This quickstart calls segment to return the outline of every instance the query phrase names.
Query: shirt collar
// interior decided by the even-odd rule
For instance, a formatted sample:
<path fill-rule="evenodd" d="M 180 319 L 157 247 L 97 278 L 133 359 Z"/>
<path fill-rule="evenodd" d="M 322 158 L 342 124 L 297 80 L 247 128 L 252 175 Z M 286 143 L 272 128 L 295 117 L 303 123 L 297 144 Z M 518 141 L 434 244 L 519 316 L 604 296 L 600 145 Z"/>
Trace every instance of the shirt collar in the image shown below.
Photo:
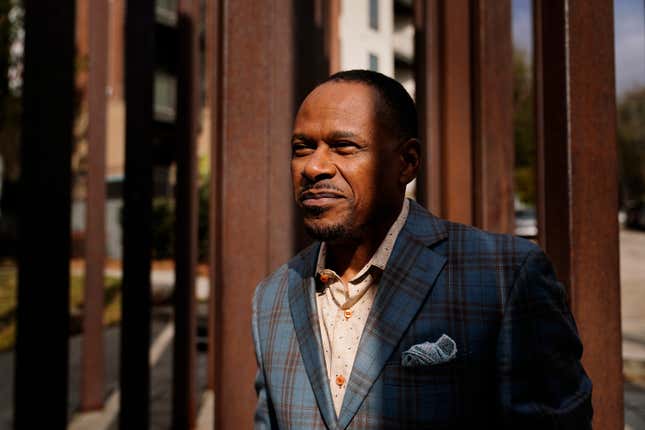
<path fill-rule="evenodd" d="M 369 261 L 350 282 L 358 282 L 368 273 L 371 268 L 377 268 L 381 271 L 384 270 L 393 250 L 394 244 L 408 217 L 410 204 L 407 198 L 403 202 L 402 208 L 397 218 L 388 231 L 385 237 Z M 322 242 L 319 250 L 316 268 L 316 274 L 325 269 L 327 248 L 326 242 Z"/>

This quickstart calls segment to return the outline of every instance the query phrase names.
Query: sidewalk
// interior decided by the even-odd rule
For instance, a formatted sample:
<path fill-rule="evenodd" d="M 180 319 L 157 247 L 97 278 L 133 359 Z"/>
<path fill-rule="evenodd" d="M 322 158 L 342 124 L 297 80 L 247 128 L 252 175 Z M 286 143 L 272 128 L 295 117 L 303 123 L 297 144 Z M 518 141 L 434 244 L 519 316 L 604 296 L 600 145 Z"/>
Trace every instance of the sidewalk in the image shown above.
<path fill-rule="evenodd" d="M 620 230 L 621 285 L 621 306 L 622 318 L 624 371 L 626 378 L 624 395 L 625 409 L 625 428 L 631 430 L 645 430 L 645 233 L 631 230 Z"/>

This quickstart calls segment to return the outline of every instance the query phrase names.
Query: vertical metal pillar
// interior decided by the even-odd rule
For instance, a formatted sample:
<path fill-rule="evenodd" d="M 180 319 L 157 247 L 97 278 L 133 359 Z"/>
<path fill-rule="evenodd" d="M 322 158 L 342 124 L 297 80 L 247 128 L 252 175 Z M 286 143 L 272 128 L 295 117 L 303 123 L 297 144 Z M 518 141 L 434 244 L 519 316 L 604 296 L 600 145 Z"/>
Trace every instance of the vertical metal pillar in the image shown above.
<path fill-rule="evenodd" d="M 214 166 L 216 240 L 214 282 L 215 319 L 210 328 L 214 330 L 215 428 L 251 427 L 256 400 L 253 384 L 256 368 L 250 331 L 250 301 L 256 284 L 272 270 L 288 260 L 294 251 L 295 235 L 289 159 L 293 114 L 303 94 L 312 88 L 312 83 L 324 69 L 315 66 L 324 62 L 324 39 L 321 26 L 310 3 L 290 0 L 223 0 L 221 12 L 221 46 L 214 42 L 208 55 L 218 54 L 221 62 L 217 79 L 217 97 L 210 100 L 216 104 L 218 122 L 213 122 Z M 216 42 L 214 35 L 208 41 Z"/>
<path fill-rule="evenodd" d="M 149 394 L 150 294 L 152 183 L 152 166 L 153 83 L 155 4 L 154 0 L 127 1 L 126 18 L 126 71 L 125 75 L 126 127 L 125 170 L 123 224 L 123 274 L 122 309 L 120 397 L 120 428 L 146 429 L 149 422 Z"/>
<path fill-rule="evenodd" d="M 22 129 L 19 222 L 17 334 L 15 353 L 15 382 L 14 425 L 17 430 L 38 428 L 65 429 L 67 424 L 69 297 L 70 217 L 70 165 L 74 103 L 74 66 L 75 2 L 70 0 L 55 2 L 43 2 L 36 0 L 25 0 L 25 44 Z M 34 396 L 46 400 L 39 403 L 34 411 Z M 42 361 L 46 354 L 46 366 Z"/>
<path fill-rule="evenodd" d="M 173 429 L 192 429 L 195 423 L 196 409 L 195 403 L 196 389 L 195 369 L 196 353 L 195 285 L 198 248 L 197 232 L 198 228 L 197 171 L 197 120 L 199 113 L 200 95 L 199 62 L 199 2 L 195 0 L 180 0 L 178 15 L 179 49 L 178 79 L 177 134 L 178 138 L 176 143 L 177 165 L 175 239 L 175 267 L 174 314 L 175 330 L 173 354 L 173 385 L 172 389 L 173 407 Z"/>
<path fill-rule="evenodd" d="M 473 63 L 474 163 L 473 169 L 474 199 L 474 224 L 481 228 L 502 233 L 512 233 L 514 229 L 514 197 L 513 192 L 514 172 L 513 107 L 513 79 L 511 13 L 511 0 L 497 0 L 493 2 L 475 0 L 473 10 Z"/>
<path fill-rule="evenodd" d="M 208 92 L 207 100 L 210 116 L 210 173 L 209 196 L 209 272 L 210 282 L 208 332 L 208 368 L 207 376 L 209 389 L 214 390 L 216 382 L 215 360 L 216 336 L 216 306 L 219 286 L 216 274 L 219 269 L 218 262 L 220 258 L 219 254 L 221 247 L 220 239 L 221 235 L 221 203 L 219 199 L 222 194 L 220 190 L 221 182 L 221 170 L 220 159 L 222 134 L 221 129 L 220 103 L 221 85 L 221 44 L 223 40 L 222 23 L 222 0 L 208 0 L 206 4 L 206 76 Z"/>
<path fill-rule="evenodd" d="M 417 98 L 421 107 L 420 118 L 421 136 L 424 140 L 426 161 L 419 185 L 419 199 L 438 215 L 457 222 L 473 223 L 473 146 L 471 82 L 471 0 L 455 0 L 448 2 L 436 0 L 415 2 L 415 21 L 417 28 L 415 52 L 419 55 L 417 63 Z"/>
<path fill-rule="evenodd" d="M 325 43 L 326 47 L 325 51 L 329 61 L 329 74 L 332 74 L 341 70 L 340 61 L 340 47 L 339 20 L 341 5 L 341 0 L 326 0 L 325 21 Z"/>
<path fill-rule="evenodd" d="M 422 144 L 422 165 L 417 182 L 417 199 L 436 215 L 442 215 L 442 183 L 443 177 L 441 147 L 442 149 L 441 116 L 440 72 L 441 58 L 441 37 L 440 2 L 436 0 L 414 0 L 415 48 L 415 69 L 416 101 L 419 118 L 419 134 Z"/>
<path fill-rule="evenodd" d="M 106 197 L 105 180 L 106 98 L 108 31 L 107 23 L 108 9 L 108 0 L 96 0 L 89 3 L 89 37 L 90 41 L 89 58 L 89 137 L 85 250 L 86 262 L 83 325 L 83 346 L 81 386 L 81 409 L 86 410 L 98 409 L 102 407 L 104 394 L 103 329 L 104 275 L 105 243 L 105 201 Z"/>
<path fill-rule="evenodd" d="M 542 131 L 538 135 L 538 146 L 545 170 L 538 209 L 543 212 L 543 244 L 554 263 L 558 276 L 568 287 L 571 307 L 576 318 L 585 349 L 583 362 L 594 384 L 594 427 L 612 430 L 623 429 L 623 409 L 617 207 L 618 200 L 614 70 L 613 6 L 612 0 L 543 0 L 535 2 L 539 27 L 538 78 L 541 82 L 540 110 Z"/>

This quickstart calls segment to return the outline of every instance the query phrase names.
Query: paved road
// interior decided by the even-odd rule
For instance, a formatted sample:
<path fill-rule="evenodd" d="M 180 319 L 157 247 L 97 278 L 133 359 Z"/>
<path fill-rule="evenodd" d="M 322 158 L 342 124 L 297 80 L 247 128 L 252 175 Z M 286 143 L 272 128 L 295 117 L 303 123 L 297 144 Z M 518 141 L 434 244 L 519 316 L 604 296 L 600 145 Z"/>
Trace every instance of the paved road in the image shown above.
<path fill-rule="evenodd" d="M 641 232 L 629 230 L 620 230 L 621 283 L 621 303 L 623 338 L 623 353 L 626 367 L 632 364 L 640 364 L 639 369 L 644 369 L 645 359 L 645 232 Z M 645 373 L 641 372 L 634 381 L 625 383 L 625 428 L 631 430 L 645 430 Z"/>

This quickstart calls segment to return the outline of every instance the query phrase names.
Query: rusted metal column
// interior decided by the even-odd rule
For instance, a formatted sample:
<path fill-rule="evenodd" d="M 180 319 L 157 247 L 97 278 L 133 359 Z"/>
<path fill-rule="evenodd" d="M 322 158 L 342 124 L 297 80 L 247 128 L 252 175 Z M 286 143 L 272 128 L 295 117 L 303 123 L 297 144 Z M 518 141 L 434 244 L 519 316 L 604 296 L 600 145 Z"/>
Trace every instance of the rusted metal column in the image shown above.
<path fill-rule="evenodd" d="M 546 177 L 544 154 L 544 80 L 542 76 L 544 65 L 544 61 L 543 57 L 544 49 L 543 44 L 544 38 L 542 26 L 542 7 L 538 7 L 537 0 L 533 0 L 532 4 L 533 18 L 533 79 L 534 105 L 536 156 L 536 176 L 535 180 L 536 198 L 536 209 L 538 233 L 538 242 L 544 248 L 546 248 L 545 209 L 545 199 Z M 561 68 L 561 73 L 567 73 L 563 68 L 566 63 L 562 62 L 556 65 Z M 553 98 L 550 102 L 552 109 L 558 101 Z M 564 113 L 563 108 L 559 106 L 559 112 Z M 563 54 L 564 45 L 560 49 Z M 551 85 L 555 85 L 558 81 L 554 81 Z M 557 31 L 559 32 L 563 31 L 564 27 Z M 556 76 L 559 71 L 555 70 Z M 553 126 L 551 133 L 554 133 Z M 549 67 L 557 66 L 554 64 Z M 553 17 L 552 20 L 558 17 Z"/>
<path fill-rule="evenodd" d="M 215 428 L 251 428 L 256 399 L 253 387 L 256 365 L 250 331 L 251 299 L 254 288 L 261 279 L 288 259 L 294 252 L 294 218 L 289 165 L 290 153 L 289 142 L 296 102 L 311 85 L 322 69 L 314 67 L 323 56 L 323 37 L 314 19 L 315 15 L 309 3 L 289 0 L 224 0 L 222 12 L 222 44 L 219 53 L 221 60 L 217 103 L 221 120 L 219 128 L 214 127 L 214 142 L 219 151 L 215 165 L 217 234 L 215 257 L 215 320 L 211 328 L 215 330 L 214 372 L 215 386 Z"/>
<path fill-rule="evenodd" d="M 441 33 L 440 0 L 415 0 L 414 5 L 415 40 L 415 67 L 416 101 L 419 117 L 419 130 L 423 153 L 422 160 L 423 165 L 417 180 L 417 199 L 436 215 L 442 215 L 442 161 L 441 105 L 440 83 L 442 43 Z"/>
<path fill-rule="evenodd" d="M 514 149 L 512 112 L 513 106 L 513 80 L 511 14 L 511 0 L 497 0 L 493 2 L 482 0 L 474 0 L 473 15 L 473 63 L 474 151 L 473 181 L 474 187 L 474 224 L 484 229 L 503 233 L 512 233 L 514 229 L 514 197 L 513 193 Z"/>
<path fill-rule="evenodd" d="M 125 9 L 124 0 L 109 0 L 109 24 L 110 28 L 109 33 L 108 53 L 109 57 L 108 64 L 108 84 L 110 88 L 110 96 L 115 99 L 123 99 L 124 75 L 124 60 L 123 56 L 124 48 L 124 17 Z"/>
<path fill-rule="evenodd" d="M 197 176 L 197 126 L 199 94 L 199 12 L 199 2 L 195 0 L 180 0 L 178 14 L 179 53 L 177 53 L 178 63 L 177 141 L 176 145 L 177 165 L 175 237 L 175 267 L 174 314 L 175 330 L 173 356 L 173 385 L 172 389 L 173 407 L 173 429 L 192 429 L 195 423 L 196 409 L 195 399 L 196 393 L 196 320 L 195 285 L 198 250 L 197 229 L 198 225 Z"/>
<path fill-rule="evenodd" d="M 216 274 L 219 268 L 218 264 L 221 245 L 219 238 L 221 237 L 221 212 L 221 173 L 220 156 L 222 143 L 220 98 L 221 90 L 221 44 L 223 39 L 222 28 L 222 0 L 208 0 L 206 4 L 206 28 L 205 32 L 206 44 L 206 63 L 207 101 L 209 109 L 210 132 L 210 173 L 209 196 L 209 279 L 210 283 L 208 329 L 208 363 L 207 370 L 208 388 L 212 390 L 215 386 L 215 347 L 217 340 L 215 327 L 216 323 L 216 308 L 218 289 Z"/>
<path fill-rule="evenodd" d="M 340 71 L 340 45 L 339 20 L 341 5 L 341 0 L 326 0 L 325 27 L 325 40 L 326 47 L 325 51 L 329 61 L 329 75 L 339 71 Z"/>
<path fill-rule="evenodd" d="M 542 81 L 542 134 L 538 142 L 546 171 L 539 209 L 543 211 L 545 247 L 553 260 L 558 276 L 568 287 L 571 306 L 576 318 L 585 349 L 583 362 L 594 384 L 594 427 L 612 430 L 623 429 L 623 407 L 617 207 L 618 200 L 614 74 L 613 2 L 609 0 L 570 0 L 548 1 L 535 2 L 535 10 L 539 9 L 541 45 L 539 77 Z"/>
<path fill-rule="evenodd" d="M 417 26 L 416 51 L 419 55 L 417 78 L 417 85 L 421 85 L 417 97 L 422 108 L 420 125 L 426 148 L 425 174 L 421 176 L 419 198 L 437 214 L 454 221 L 468 223 L 473 223 L 473 146 L 471 80 L 471 0 L 454 0 L 449 2 L 427 0 L 415 2 L 415 21 Z M 441 174 L 440 186 L 433 184 Z"/>
<path fill-rule="evenodd" d="M 103 404 L 104 390 L 103 329 L 104 273 L 105 245 L 105 201 L 106 197 L 105 180 L 106 101 L 108 30 L 107 24 L 108 0 L 96 0 L 89 3 L 89 37 L 90 41 L 89 58 L 89 139 L 87 185 L 85 254 L 86 260 L 83 324 L 83 344 L 81 398 L 81 409 L 86 410 L 100 409 Z"/>
<path fill-rule="evenodd" d="M 19 216 L 17 335 L 15 351 L 15 376 L 14 427 L 19 430 L 40 428 L 65 429 L 67 422 L 69 301 L 70 215 L 70 160 L 71 156 L 74 88 L 75 1 L 42 2 L 37 0 L 25 0 L 25 44 L 21 154 L 21 164 Z"/>
<path fill-rule="evenodd" d="M 152 170 L 153 72 L 154 56 L 155 4 L 154 0 L 127 1 L 125 32 L 126 48 L 125 96 L 126 102 L 126 134 L 123 224 L 123 267 L 122 308 L 120 396 L 120 428 L 148 429 L 149 417 L 149 383 L 150 305 L 151 230 L 152 196 Z"/>

